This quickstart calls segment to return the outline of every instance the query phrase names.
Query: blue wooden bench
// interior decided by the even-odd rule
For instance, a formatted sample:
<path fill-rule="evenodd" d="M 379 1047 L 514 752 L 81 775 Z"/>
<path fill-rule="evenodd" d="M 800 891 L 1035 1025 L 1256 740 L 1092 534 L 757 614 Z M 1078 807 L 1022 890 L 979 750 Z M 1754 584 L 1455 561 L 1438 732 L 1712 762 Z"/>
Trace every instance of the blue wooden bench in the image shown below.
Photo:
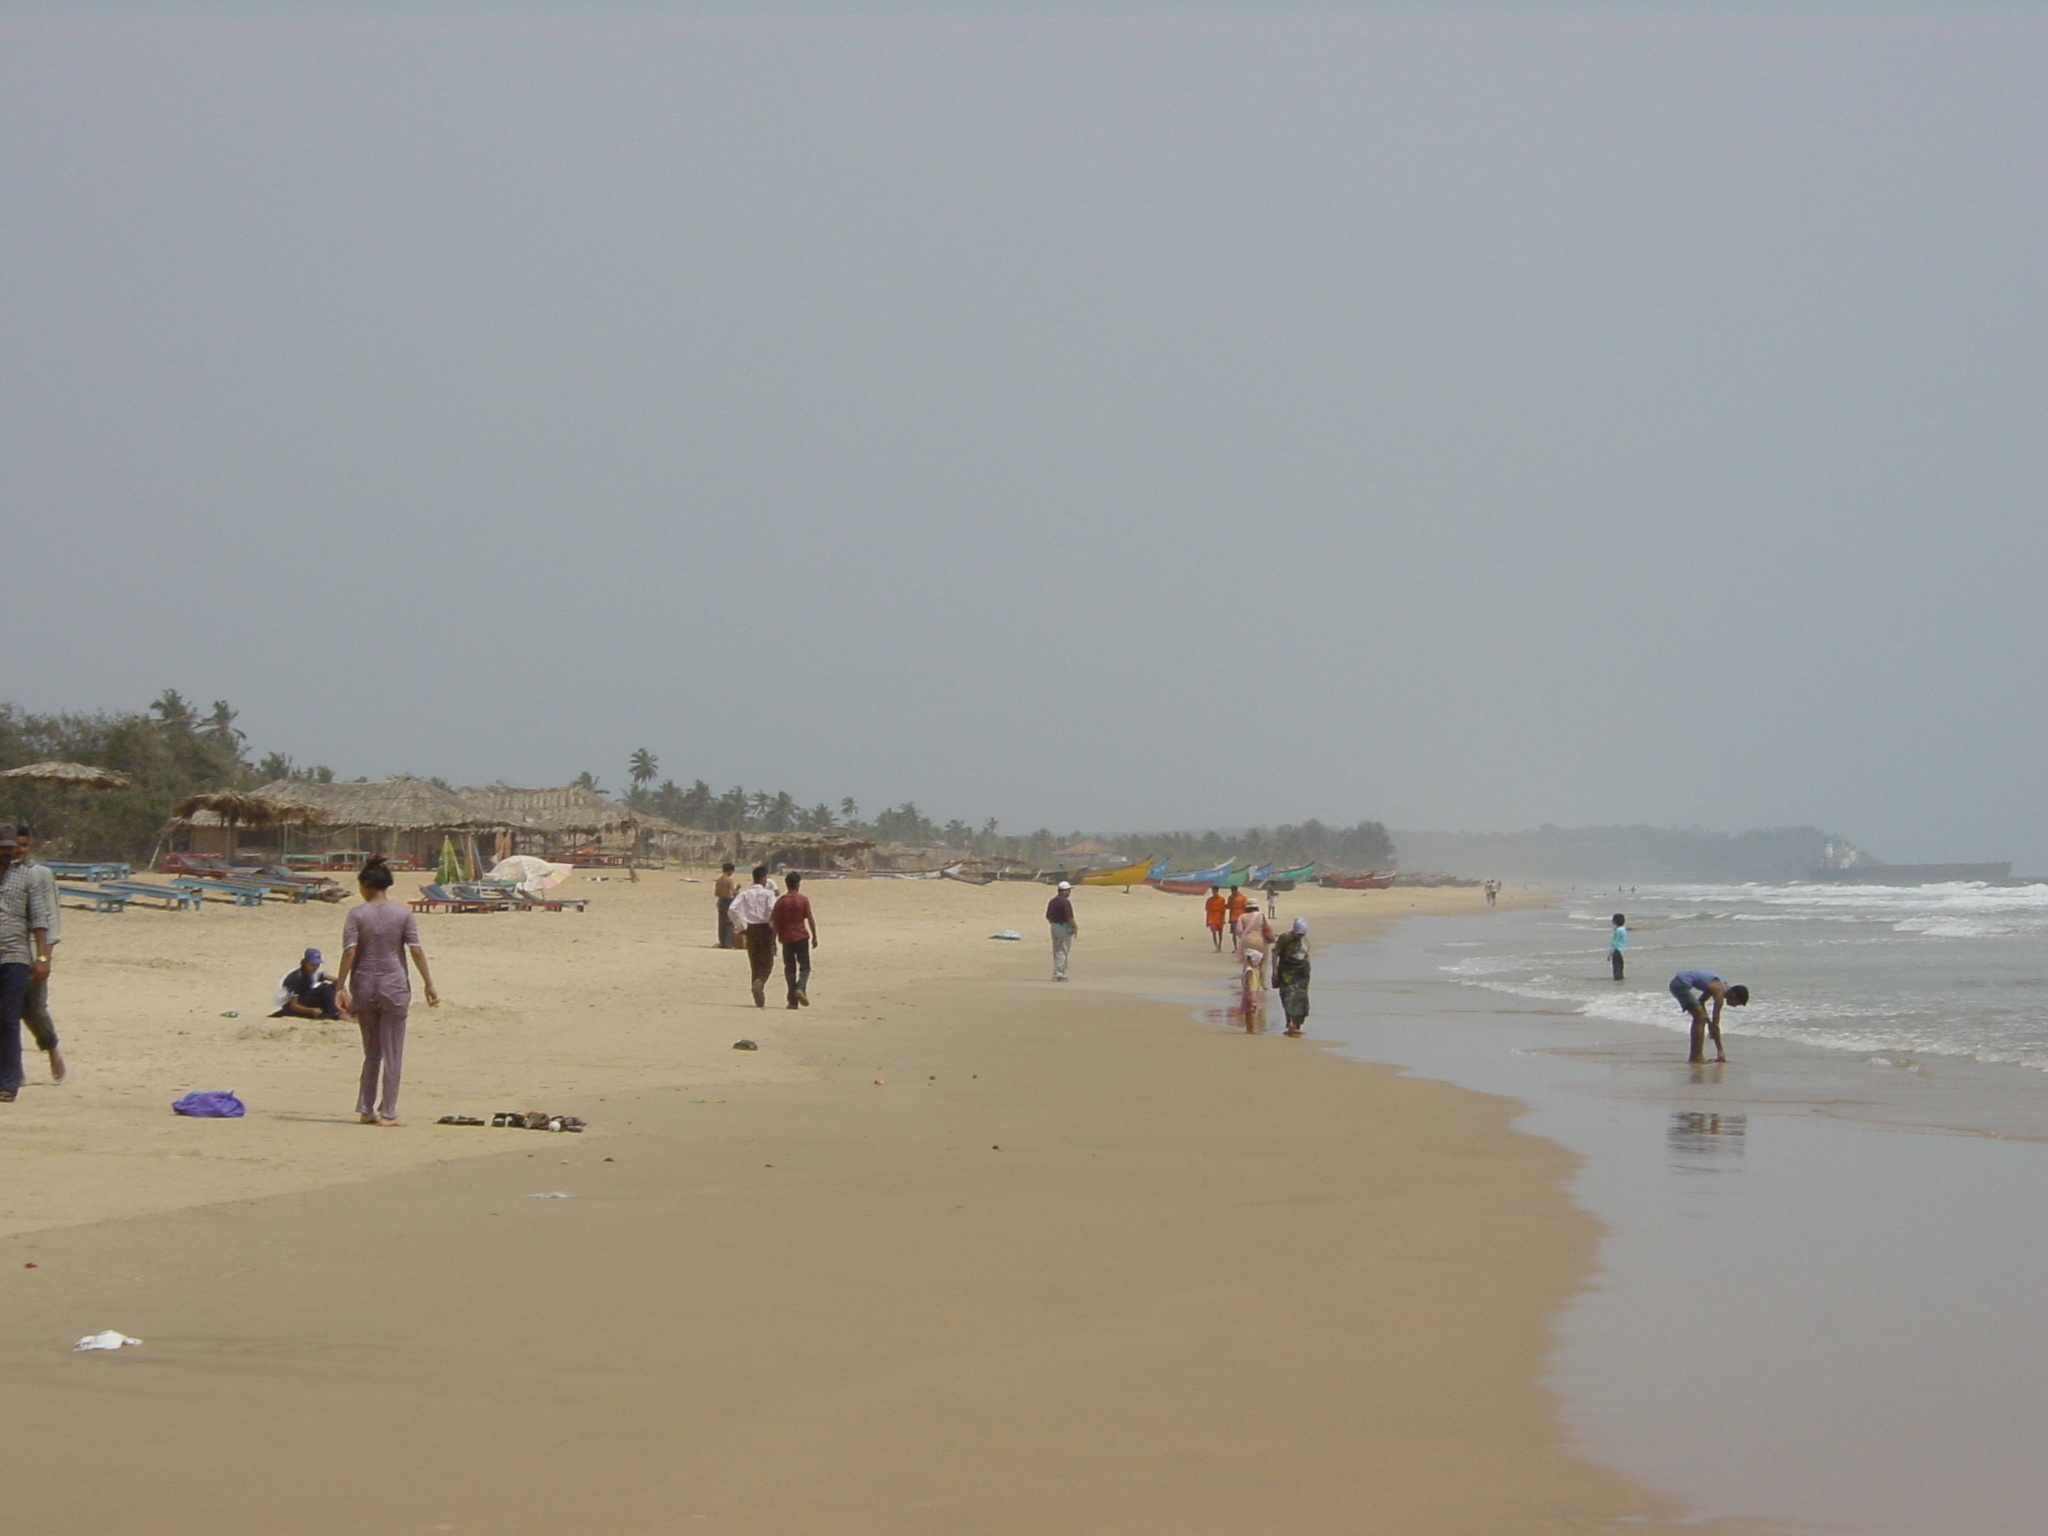
<path fill-rule="evenodd" d="M 129 899 L 162 902 L 184 910 L 198 911 L 202 904 L 202 896 L 197 892 L 141 881 L 128 880 L 103 883 L 101 887 L 103 891 L 124 896 Z"/>
<path fill-rule="evenodd" d="M 59 884 L 57 888 L 60 898 L 89 902 L 95 912 L 122 912 L 131 898 L 126 894 L 84 886 Z"/>
<path fill-rule="evenodd" d="M 73 861 L 41 861 L 59 880 L 92 881 L 128 880 L 133 874 L 131 866 L 122 862 Z"/>
<path fill-rule="evenodd" d="M 268 894 L 262 887 L 234 882 L 185 877 L 172 881 L 177 888 L 203 896 L 215 896 L 229 901 L 238 906 L 262 906 Z"/>

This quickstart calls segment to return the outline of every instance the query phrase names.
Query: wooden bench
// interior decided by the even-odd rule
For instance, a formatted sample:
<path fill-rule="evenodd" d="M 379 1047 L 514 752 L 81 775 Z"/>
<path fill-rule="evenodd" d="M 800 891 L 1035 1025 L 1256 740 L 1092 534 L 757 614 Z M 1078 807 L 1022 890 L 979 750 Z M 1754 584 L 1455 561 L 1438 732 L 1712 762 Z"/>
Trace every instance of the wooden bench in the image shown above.
<path fill-rule="evenodd" d="M 95 912 L 122 912 L 130 898 L 127 894 L 84 886 L 58 884 L 57 889 L 60 897 L 89 902 Z"/>

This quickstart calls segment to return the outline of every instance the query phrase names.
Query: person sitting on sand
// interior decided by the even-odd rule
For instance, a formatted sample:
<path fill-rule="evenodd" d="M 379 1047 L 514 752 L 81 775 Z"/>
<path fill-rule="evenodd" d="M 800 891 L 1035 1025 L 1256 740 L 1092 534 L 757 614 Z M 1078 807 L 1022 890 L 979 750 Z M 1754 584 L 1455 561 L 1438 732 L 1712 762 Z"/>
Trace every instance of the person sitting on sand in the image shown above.
<path fill-rule="evenodd" d="M 1213 886 L 1204 906 L 1206 924 L 1212 936 L 1212 944 L 1215 951 L 1220 953 L 1223 946 L 1223 936 L 1226 919 L 1227 902 L 1219 887 Z"/>
<path fill-rule="evenodd" d="M 333 978 L 322 969 L 323 953 L 316 948 L 308 948 L 304 953 L 301 963 L 283 978 L 277 1000 L 279 1007 L 270 1017 L 337 1020 L 341 1017 L 336 998 L 336 986 Z"/>
<path fill-rule="evenodd" d="M 1744 1007 L 1751 997 L 1745 985 L 1727 985 L 1718 974 L 1703 970 L 1686 970 L 1675 975 L 1669 984 L 1670 992 L 1691 1019 L 1689 1064 L 1705 1061 L 1703 1050 L 1705 1037 L 1711 1035 L 1716 1051 L 1716 1061 L 1726 1062 L 1719 1026 L 1723 1006 Z"/>

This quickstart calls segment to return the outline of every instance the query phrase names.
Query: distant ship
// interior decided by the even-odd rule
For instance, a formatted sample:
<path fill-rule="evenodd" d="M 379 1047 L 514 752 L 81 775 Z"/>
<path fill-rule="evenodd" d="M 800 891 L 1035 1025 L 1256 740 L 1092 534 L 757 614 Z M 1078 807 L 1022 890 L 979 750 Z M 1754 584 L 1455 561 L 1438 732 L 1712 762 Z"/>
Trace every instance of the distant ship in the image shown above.
<path fill-rule="evenodd" d="M 1916 885 L 1958 882 L 2000 882 L 2010 879 L 2011 863 L 1889 864 L 1878 861 L 1845 838 L 1832 837 L 1824 844 L 1822 864 L 1811 872 L 1809 880 L 1816 883 L 1855 883 L 1879 885 Z"/>

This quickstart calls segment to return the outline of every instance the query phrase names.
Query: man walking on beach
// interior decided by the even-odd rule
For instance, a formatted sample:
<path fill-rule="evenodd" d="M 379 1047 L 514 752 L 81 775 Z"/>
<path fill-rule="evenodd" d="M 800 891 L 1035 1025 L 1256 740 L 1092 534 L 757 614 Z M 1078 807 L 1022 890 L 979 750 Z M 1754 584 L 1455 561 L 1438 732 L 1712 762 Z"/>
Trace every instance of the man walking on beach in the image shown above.
<path fill-rule="evenodd" d="M 0 1103 L 14 1103 L 22 1080 L 20 1029 L 25 995 L 31 982 L 47 982 L 51 970 L 50 907 L 39 884 L 19 859 L 20 847 L 13 825 L 0 825 Z"/>
<path fill-rule="evenodd" d="M 48 1004 L 48 979 L 46 974 L 42 980 L 30 979 L 23 999 L 23 1020 L 28 1026 L 38 1048 L 47 1055 L 52 1083 L 61 1084 L 66 1080 L 67 1067 L 59 1046 L 58 1035 Z M 49 866 L 33 861 L 31 828 L 24 825 L 16 827 L 17 858 L 25 866 L 32 881 L 41 889 L 48 914 L 48 943 L 52 955 L 61 938 L 61 915 L 54 873 Z"/>
<path fill-rule="evenodd" d="M 1691 1019 L 1689 1063 L 1702 1063 L 1705 1036 L 1712 1035 L 1717 1061 L 1726 1062 L 1719 1026 L 1724 1002 L 1731 1007 L 1744 1007 L 1751 996 L 1745 985 L 1727 985 L 1717 973 L 1698 969 L 1679 972 L 1669 983 L 1670 992 Z"/>
<path fill-rule="evenodd" d="M 1222 951 L 1227 906 L 1227 902 L 1221 892 L 1221 888 L 1212 886 L 1211 891 L 1205 902 L 1205 920 L 1212 937 L 1212 947 L 1218 952 Z"/>
<path fill-rule="evenodd" d="M 730 916 L 731 905 L 739 890 L 734 863 L 727 861 L 722 867 L 722 871 L 715 884 L 715 896 L 717 916 L 717 947 L 724 949 L 735 947 L 734 931 Z"/>
<path fill-rule="evenodd" d="M 1053 981 L 1065 983 L 1070 950 L 1078 930 L 1070 894 L 1072 888 L 1070 882 L 1060 881 L 1056 893 L 1047 906 L 1046 915 L 1050 930 L 1053 956 Z"/>
<path fill-rule="evenodd" d="M 728 913 L 735 932 L 742 935 L 750 964 L 752 994 L 756 1008 L 765 1008 L 766 983 L 773 970 L 775 957 L 775 934 L 771 919 L 778 894 L 768 882 L 768 867 L 762 864 L 753 870 L 753 883 L 733 899 Z"/>
<path fill-rule="evenodd" d="M 1615 913 L 1612 919 L 1613 926 L 1610 941 L 1610 960 L 1613 981 L 1624 980 L 1625 961 L 1628 939 L 1625 914 Z"/>
<path fill-rule="evenodd" d="M 785 892 L 775 903 L 771 911 L 771 924 L 782 949 L 789 1010 L 810 1006 L 807 992 L 811 967 L 811 952 L 818 942 L 817 928 L 809 899 L 800 893 L 802 875 L 793 871 L 785 877 Z"/>

